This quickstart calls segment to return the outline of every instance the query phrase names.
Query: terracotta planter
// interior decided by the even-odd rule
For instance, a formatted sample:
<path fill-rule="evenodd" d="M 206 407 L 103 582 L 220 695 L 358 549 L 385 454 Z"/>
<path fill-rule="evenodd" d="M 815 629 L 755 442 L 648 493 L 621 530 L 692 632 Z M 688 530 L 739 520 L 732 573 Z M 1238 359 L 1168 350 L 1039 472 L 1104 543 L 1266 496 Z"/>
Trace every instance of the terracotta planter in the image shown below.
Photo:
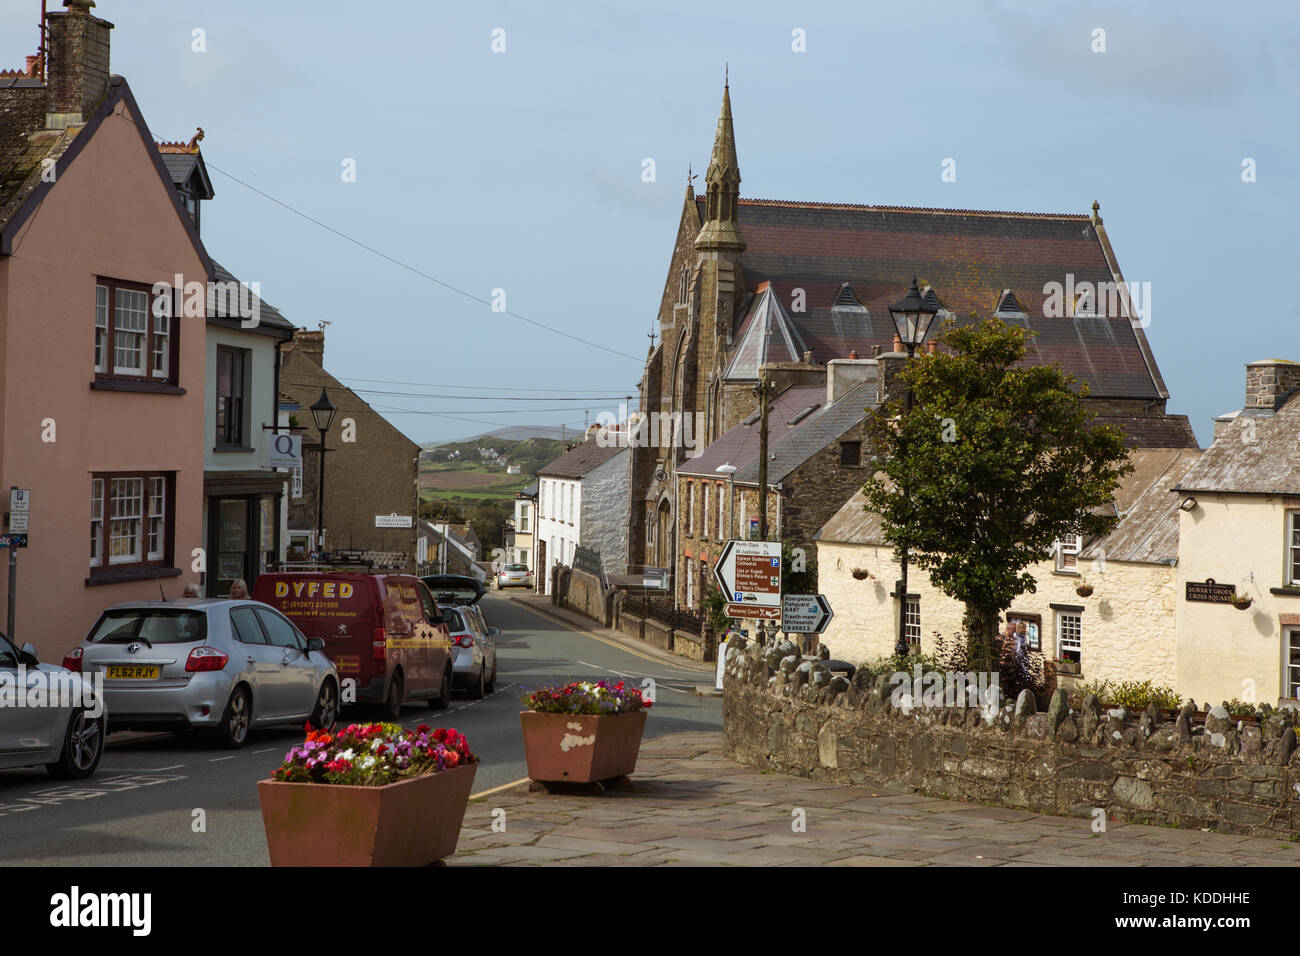
<path fill-rule="evenodd" d="M 1081 669 L 1080 664 L 1076 662 L 1057 661 L 1056 665 L 1056 669 L 1058 673 L 1066 675 L 1078 675 Z"/>
<path fill-rule="evenodd" d="M 646 718 L 646 711 L 621 714 L 596 716 L 541 713 L 526 710 L 520 714 L 528 773 L 533 780 L 552 783 L 592 783 L 630 775 L 635 769 Z"/>
<path fill-rule="evenodd" d="M 378 787 L 294 783 L 260 780 L 258 790 L 272 866 L 424 866 L 454 854 L 477 767 L 475 763 Z"/>

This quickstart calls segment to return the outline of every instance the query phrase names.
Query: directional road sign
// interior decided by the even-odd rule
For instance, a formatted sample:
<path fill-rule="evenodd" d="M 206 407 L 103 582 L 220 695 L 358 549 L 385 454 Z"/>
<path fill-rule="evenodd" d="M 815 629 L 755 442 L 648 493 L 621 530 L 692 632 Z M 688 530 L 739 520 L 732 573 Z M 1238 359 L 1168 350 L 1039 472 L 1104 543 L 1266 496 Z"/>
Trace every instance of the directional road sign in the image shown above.
<path fill-rule="evenodd" d="M 739 617 L 773 619 L 778 618 L 781 605 L 781 546 L 779 542 L 732 540 L 727 542 L 714 568 L 714 574 L 725 599 L 731 604 L 739 606 L 740 610 L 727 610 L 731 616 Z M 753 613 L 760 610 L 774 610 L 779 612 L 773 615 Z"/>
<path fill-rule="evenodd" d="M 816 634 L 823 633 L 833 617 L 833 613 L 827 600 L 824 595 L 796 595 L 788 594 L 783 596 L 782 607 L 782 631 L 789 633 Z"/>

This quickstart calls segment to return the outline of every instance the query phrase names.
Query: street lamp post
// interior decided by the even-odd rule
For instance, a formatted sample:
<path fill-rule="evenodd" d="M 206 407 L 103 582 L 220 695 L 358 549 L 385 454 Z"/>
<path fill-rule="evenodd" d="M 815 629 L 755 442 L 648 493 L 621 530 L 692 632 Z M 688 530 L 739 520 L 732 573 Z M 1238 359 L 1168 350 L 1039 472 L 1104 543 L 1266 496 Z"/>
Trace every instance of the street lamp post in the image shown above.
<path fill-rule="evenodd" d="M 737 468 L 728 462 L 715 469 L 715 473 L 726 475 L 729 488 L 729 530 L 728 539 L 735 539 L 735 496 L 734 475 Z"/>
<path fill-rule="evenodd" d="M 325 482 L 325 439 L 337 410 L 336 406 L 329 400 L 325 388 L 322 388 L 320 399 L 309 407 L 320 436 L 317 522 L 316 533 L 318 550 L 322 560 L 324 555 L 323 542 L 323 501 Z"/>
<path fill-rule="evenodd" d="M 909 361 L 914 357 L 917 346 L 923 343 L 938 312 L 938 308 L 922 299 L 915 276 L 905 297 L 892 305 L 889 310 L 896 327 L 900 342 L 906 348 Z M 899 622 L 896 652 L 899 656 L 907 656 L 909 649 L 906 638 L 906 622 L 908 571 L 908 549 L 904 543 L 900 563 L 901 576 L 897 585 L 899 601 Z M 910 385 L 906 389 L 905 414 L 910 414 L 913 403 L 913 395 Z M 902 490 L 905 497 L 909 494 L 904 486 Z"/>

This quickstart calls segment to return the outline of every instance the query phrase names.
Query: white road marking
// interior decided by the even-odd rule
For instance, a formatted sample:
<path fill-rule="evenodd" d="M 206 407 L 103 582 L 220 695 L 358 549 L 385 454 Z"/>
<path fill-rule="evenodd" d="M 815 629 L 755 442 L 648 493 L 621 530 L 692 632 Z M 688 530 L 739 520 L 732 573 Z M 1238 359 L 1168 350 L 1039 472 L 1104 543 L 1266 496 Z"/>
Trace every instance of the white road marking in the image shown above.
<path fill-rule="evenodd" d="M 267 749 L 250 752 L 256 754 L 262 754 L 271 752 L 277 748 L 265 748 Z"/>
<path fill-rule="evenodd" d="M 231 755 L 215 758 L 210 758 L 209 762 L 217 762 L 231 759 L 235 759 L 235 755 Z"/>

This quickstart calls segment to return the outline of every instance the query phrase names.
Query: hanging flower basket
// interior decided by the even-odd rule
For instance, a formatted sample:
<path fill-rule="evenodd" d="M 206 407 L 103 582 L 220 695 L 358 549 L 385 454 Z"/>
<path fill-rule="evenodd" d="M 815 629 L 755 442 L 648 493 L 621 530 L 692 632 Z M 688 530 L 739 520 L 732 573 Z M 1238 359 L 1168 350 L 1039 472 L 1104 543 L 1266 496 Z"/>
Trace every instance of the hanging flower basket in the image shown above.
<path fill-rule="evenodd" d="M 864 580 L 872 577 L 871 573 L 865 569 L 855 568 L 850 572 L 855 580 Z"/>
<path fill-rule="evenodd" d="M 1232 600 L 1232 605 L 1238 610 L 1244 611 L 1249 609 L 1253 603 L 1253 599 L 1247 596 L 1235 596 Z"/>
<path fill-rule="evenodd" d="M 1085 598 L 1091 596 L 1094 592 L 1094 587 L 1090 584 L 1083 582 L 1076 587 L 1076 592 L 1078 596 Z"/>
<path fill-rule="evenodd" d="M 310 729 L 305 742 L 291 749 L 271 778 L 257 782 L 271 866 L 425 866 L 454 854 L 478 763 L 462 736 L 454 730 L 419 728 L 414 732 L 390 723 L 349 726 L 337 733 Z"/>

